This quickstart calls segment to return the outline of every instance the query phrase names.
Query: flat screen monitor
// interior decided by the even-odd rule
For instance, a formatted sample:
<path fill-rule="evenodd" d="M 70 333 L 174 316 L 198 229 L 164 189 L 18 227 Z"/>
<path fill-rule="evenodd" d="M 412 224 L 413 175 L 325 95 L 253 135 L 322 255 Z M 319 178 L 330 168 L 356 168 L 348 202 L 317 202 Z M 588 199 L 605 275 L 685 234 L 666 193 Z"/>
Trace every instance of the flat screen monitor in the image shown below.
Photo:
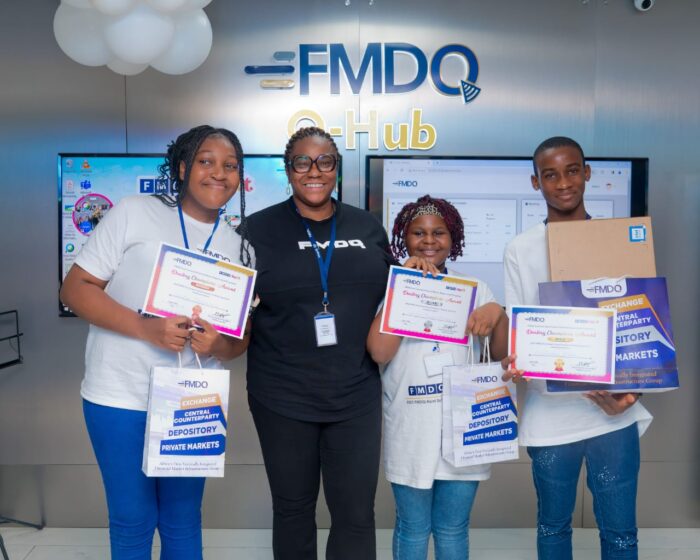
<path fill-rule="evenodd" d="M 80 250 L 104 215 L 125 196 L 171 194 L 171 186 L 168 180 L 159 178 L 158 166 L 163 162 L 164 154 L 110 154 L 64 153 L 58 156 L 59 258 L 59 281 L 62 282 Z M 245 156 L 246 216 L 287 199 L 290 195 L 282 154 L 254 154 Z M 228 224 L 234 227 L 240 223 L 239 206 L 239 192 L 231 200 L 223 217 Z M 59 308 L 61 316 L 72 316 L 69 310 L 59 302 Z M 341 170 L 339 161 L 338 180 L 338 198 L 341 192 Z"/>
<path fill-rule="evenodd" d="M 458 210 L 464 222 L 466 242 L 463 255 L 454 262 L 448 261 L 448 268 L 480 279 L 488 284 L 499 302 L 504 303 L 504 283 L 502 262 L 505 246 L 517 234 L 546 219 L 546 205 L 540 193 L 531 186 L 532 159 L 527 157 L 388 156 L 366 156 L 366 208 L 378 218 L 390 235 L 395 217 L 403 206 L 425 194 L 449 200 Z M 591 180 L 586 184 L 585 206 L 594 219 L 646 215 L 647 208 L 648 158 L 586 158 L 591 168 Z"/>

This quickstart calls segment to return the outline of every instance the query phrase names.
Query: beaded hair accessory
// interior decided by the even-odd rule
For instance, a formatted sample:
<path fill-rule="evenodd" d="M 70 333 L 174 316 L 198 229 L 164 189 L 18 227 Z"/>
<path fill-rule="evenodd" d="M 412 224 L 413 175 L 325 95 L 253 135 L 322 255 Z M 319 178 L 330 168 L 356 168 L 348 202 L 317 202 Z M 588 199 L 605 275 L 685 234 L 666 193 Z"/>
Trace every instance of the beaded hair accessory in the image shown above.
<path fill-rule="evenodd" d="M 432 215 L 437 216 L 444 219 L 444 217 L 435 204 L 429 203 L 416 209 L 411 218 L 411 222 L 421 216 Z"/>

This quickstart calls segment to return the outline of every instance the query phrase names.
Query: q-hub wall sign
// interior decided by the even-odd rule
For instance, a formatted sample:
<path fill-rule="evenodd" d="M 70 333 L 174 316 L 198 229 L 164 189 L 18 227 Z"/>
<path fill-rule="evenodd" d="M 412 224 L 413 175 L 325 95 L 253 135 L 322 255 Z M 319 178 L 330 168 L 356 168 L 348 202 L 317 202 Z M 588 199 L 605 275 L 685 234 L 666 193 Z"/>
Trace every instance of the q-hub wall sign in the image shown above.
<path fill-rule="evenodd" d="M 315 76 L 327 76 L 326 86 L 330 95 L 340 95 L 341 74 L 345 78 L 353 94 L 358 95 L 366 81 L 371 83 L 372 95 L 390 95 L 411 92 L 428 82 L 439 95 L 453 97 L 464 105 L 472 102 L 482 90 L 476 85 L 479 67 L 477 59 L 471 49 L 461 44 L 445 44 L 429 56 L 417 46 L 407 43 L 367 43 L 358 68 L 353 68 L 343 43 L 325 44 L 300 44 L 298 50 L 299 96 L 308 96 L 312 94 L 311 78 Z M 290 136 L 301 121 L 310 121 L 323 128 L 336 137 L 345 136 L 347 150 L 356 149 L 356 134 L 368 133 L 368 149 L 378 150 L 380 133 L 387 150 L 429 150 L 436 144 L 437 132 L 434 125 L 422 121 L 422 108 L 412 108 L 409 122 L 395 123 L 384 123 L 380 130 L 378 111 L 370 109 L 368 121 L 358 122 L 354 109 L 346 109 L 344 126 L 326 126 L 325 119 L 314 109 L 303 109 L 293 114 L 287 123 Z M 284 77 L 297 71 L 293 63 L 298 54 L 292 51 L 276 51 L 272 57 L 280 64 L 261 66 L 245 66 L 246 74 L 276 76 L 280 78 L 262 78 L 260 84 L 263 89 L 295 89 L 295 80 Z M 456 83 L 449 83 L 442 75 L 443 62 L 449 57 L 458 57 L 464 61 L 466 75 Z M 396 82 L 396 54 L 411 57 L 415 63 L 414 74 L 409 81 Z M 315 81 L 313 94 L 319 93 L 318 79 Z"/>

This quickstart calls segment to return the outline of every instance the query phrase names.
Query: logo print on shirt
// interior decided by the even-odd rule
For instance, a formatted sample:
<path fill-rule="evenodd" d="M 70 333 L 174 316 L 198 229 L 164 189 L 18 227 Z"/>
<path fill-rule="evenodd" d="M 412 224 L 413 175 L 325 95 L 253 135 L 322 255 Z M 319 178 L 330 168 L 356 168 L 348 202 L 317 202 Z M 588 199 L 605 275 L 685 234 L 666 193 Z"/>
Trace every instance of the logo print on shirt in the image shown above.
<path fill-rule="evenodd" d="M 358 239 L 353 239 L 351 240 L 336 240 L 334 246 L 335 249 L 345 248 L 352 247 L 358 247 L 366 250 L 366 247 L 362 241 Z M 299 241 L 298 244 L 299 250 L 304 250 L 313 247 L 309 241 Z M 326 249 L 331 242 L 328 241 L 324 242 L 317 242 L 318 246 L 322 249 Z"/>

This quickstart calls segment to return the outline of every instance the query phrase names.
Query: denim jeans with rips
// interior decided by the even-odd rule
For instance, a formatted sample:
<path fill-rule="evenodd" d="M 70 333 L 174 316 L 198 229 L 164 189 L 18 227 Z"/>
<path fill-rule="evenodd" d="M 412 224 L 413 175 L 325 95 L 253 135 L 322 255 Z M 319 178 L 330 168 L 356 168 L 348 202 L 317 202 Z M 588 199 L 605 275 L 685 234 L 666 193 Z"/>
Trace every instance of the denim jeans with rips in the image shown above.
<path fill-rule="evenodd" d="M 585 458 L 587 471 L 587 484 L 593 496 L 593 508 L 599 530 L 602 560 L 623 559 L 637 559 L 636 497 L 640 462 L 639 437 L 636 423 L 625 428 L 585 440 L 562 445 L 527 448 L 532 461 L 533 477 L 538 500 L 537 548 L 539 560 L 567 560 L 572 558 L 572 532 L 571 525 L 581 464 Z"/>

